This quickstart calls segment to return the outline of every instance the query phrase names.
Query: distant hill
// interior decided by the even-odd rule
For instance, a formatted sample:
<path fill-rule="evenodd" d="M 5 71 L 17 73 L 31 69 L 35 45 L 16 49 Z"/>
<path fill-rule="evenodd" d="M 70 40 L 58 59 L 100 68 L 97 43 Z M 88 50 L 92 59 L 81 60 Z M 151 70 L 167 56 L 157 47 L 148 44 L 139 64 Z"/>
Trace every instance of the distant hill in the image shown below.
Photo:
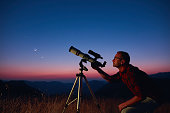
<path fill-rule="evenodd" d="M 56 95 L 56 94 L 60 95 L 64 94 L 68 95 L 70 92 L 73 85 L 73 83 L 65 83 L 57 81 L 45 82 L 47 81 L 6 81 L 8 82 L 2 81 L 0 79 L 0 97 L 4 97 L 7 96 L 12 97 L 16 97 L 20 95 L 23 96 L 37 96 L 41 97 L 43 95 Z M 89 84 L 94 93 L 99 96 L 108 97 L 123 98 L 127 98 L 131 96 L 133 96 L 132 95 L 128 88 L 121 82 L 111 83 L 113 84 L 108 83 L 105 81 L 91 80 L 93 81 L 89 81 Z M 164 92 L 165 96 L 169 98 L 170 93 L 169 88 L 170 90 L 170 72 L 163 72 L 165 73 L 160 73 L 149 75 L 157 82 Z M 83 94 L 90 94 L 87 86 L 84 82 L 84 79 L 83 81 Z M 74 92 L 77 93 L 78 87 L 77 89 L 77 85 Z"/>
<path fill-rule="evenodd" d="M 126 99 L 133 96 L 132 94 L 127 87 L 123 82 L 117 82 L 113 83 L 108 83 L 98 90 L 97 90 L 95 94 L 97 95 L 95 96 L 105 97 L 110 98 L 108 97 L 117 98 Z"/>
<path fill-rule="evenodd" d="M 70 93 L 71 89 L 73 85 L 73 83 L 64 83 L 57 81 L 50 82 L 42 81 L 37 81 L 33 82 L 29 81 L 25 81 L 26 84 L 39 90 L 43 92 L 48 95 L 62 94 L 66 94 Z M 91 88 L 93 91 L 94 92 L 100 88 L 105 84 L 107 83 L 105 81 L 101 81 L 93 80 L 94 81 L 89 81 L 89 84 Z M 89 90 L 86 84 L 83 81 L 83 93 L 87 94 L 89 93 L 88 89 Z M 77 92 L 78 88 L 77 90 L 78 83 L 78 81 L 75 88 L 75 92 Z"/>
<path fill-rule="evenodd" d="M 26 84 L 39 90 L 43 92 L 48 95 L 52 95 L 59 94 L 68 93 L 71 89 L 69 88 L 71 88 L 73 84 L 69 83 L 64 83 L 57 81 L 48 82 L 44 81 L 35 81 L 33 82 L 29 81 L 25 81 Z"/>
<path fill-rule="evenodd" d="M 42 97 L 44 94 L 45 96 L 45 94 L 38 90 L 34 88 L 29 86 L 23 81 L 11 81 L 5 82 L 0 80 L 0 98 L 11 97 L 9 98 L 20 97 Z"/>
<path fill-rule="evenodd" d="M 158 73 L 149 75 L 154 78 L 163 78 L 170 79 L 170 72 L 162 72 Z"/>

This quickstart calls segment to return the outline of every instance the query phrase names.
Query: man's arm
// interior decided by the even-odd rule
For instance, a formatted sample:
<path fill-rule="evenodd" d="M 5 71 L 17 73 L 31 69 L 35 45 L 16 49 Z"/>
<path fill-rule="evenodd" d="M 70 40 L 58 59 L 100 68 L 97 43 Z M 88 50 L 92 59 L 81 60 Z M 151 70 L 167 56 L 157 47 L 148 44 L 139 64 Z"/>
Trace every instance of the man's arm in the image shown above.
<path fill-rule="evenodd" d="M 118 79 L 116 75 L 118 75 L 118 73 L 112 76 L 111 76 L 98 67 L 99 66 L 94 63 L 91 63 L 91 67 L 96 70 L 98 71 L 98 72 L 102 77 L 103 78 L 109 82 L 113 82 L 113 81 Z"/>
<path fill-rule="evenodd" d="M 101 69 L 99 68 L 96 69 L 98 72 L 102 77 L 103 78 L 109 82 L 111 82 L 112 79 L 110 75 L 109 75 Z"/>

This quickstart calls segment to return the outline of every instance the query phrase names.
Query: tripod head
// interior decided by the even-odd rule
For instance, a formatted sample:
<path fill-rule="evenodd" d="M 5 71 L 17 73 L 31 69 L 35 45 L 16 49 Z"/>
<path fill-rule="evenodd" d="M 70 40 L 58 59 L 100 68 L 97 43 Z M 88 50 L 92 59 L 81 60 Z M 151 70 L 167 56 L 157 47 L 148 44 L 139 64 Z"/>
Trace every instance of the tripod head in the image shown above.
<path fill-rule="evenodd" d="M 87 60 L 85 59 L 81 59 L 81 60 L 79 64 L 80 68 L 79 70 L 81 71 L 82 74 L 83 70 L 85 71 L 89 71 L 88 70 L 83 64 L 83 62 L 87 63 Z"/>

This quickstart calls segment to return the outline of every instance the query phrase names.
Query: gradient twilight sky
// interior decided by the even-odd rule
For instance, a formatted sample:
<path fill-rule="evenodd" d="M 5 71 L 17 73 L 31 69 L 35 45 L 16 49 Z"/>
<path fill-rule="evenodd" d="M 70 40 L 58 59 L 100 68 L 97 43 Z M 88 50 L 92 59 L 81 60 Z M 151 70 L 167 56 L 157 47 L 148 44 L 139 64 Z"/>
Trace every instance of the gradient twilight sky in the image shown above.
<path fill-rule="evenodd" d="M 131 57 L 131 64 L 137 66 L 149 74 L 160 72 L 169 72 L 170 70 L 170 4 L 169 0 L 1 0 L 0 3 L 0 60 L 0 79 L 9 80 L 61 80 L 67 78 L 75 78 L 75 74 L 79 72 L 79 62 L 81 58 L 69 52 L 70 46 L 73 46 L 85 53 L 87 53 L 90 49 L 100 54 L 104 59 L 98 61 L 107 61 L 106 67 L 102 69 L 110 74 L 115 74 L 118 70 L 112 67 L 112 60 L 117 51 L 127 51 Z M 89 70 L 88 72 L 84 72 L 88 78 L 102 78 L 90 66 L 89 62 L 85 65 Z"/>

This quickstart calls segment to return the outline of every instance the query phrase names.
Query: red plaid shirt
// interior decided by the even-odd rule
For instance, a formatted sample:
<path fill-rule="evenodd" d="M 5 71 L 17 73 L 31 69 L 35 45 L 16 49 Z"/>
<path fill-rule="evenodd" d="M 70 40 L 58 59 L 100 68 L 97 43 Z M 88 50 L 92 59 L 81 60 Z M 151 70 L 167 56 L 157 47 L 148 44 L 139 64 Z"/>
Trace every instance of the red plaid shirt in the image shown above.
<path fill-rule="evenodd" d="M 151 98 L 155 99 L 156 97 L 155 95 L 156 93 L 154 89 L 154 84 L 151 78 L 144 72 L 138 69 L 138 68 L 131 65 L 129 65 L 123 72 L 119 72 L 116 74 L 112 76 L 111 77 L 112 80 L 110 81 L 114 81 L 116 79 L 121 79 L 123 82 L 130 90 L 135 96 L 138 96 L 143 98 L 147 96 L 151 97 Z"/>

